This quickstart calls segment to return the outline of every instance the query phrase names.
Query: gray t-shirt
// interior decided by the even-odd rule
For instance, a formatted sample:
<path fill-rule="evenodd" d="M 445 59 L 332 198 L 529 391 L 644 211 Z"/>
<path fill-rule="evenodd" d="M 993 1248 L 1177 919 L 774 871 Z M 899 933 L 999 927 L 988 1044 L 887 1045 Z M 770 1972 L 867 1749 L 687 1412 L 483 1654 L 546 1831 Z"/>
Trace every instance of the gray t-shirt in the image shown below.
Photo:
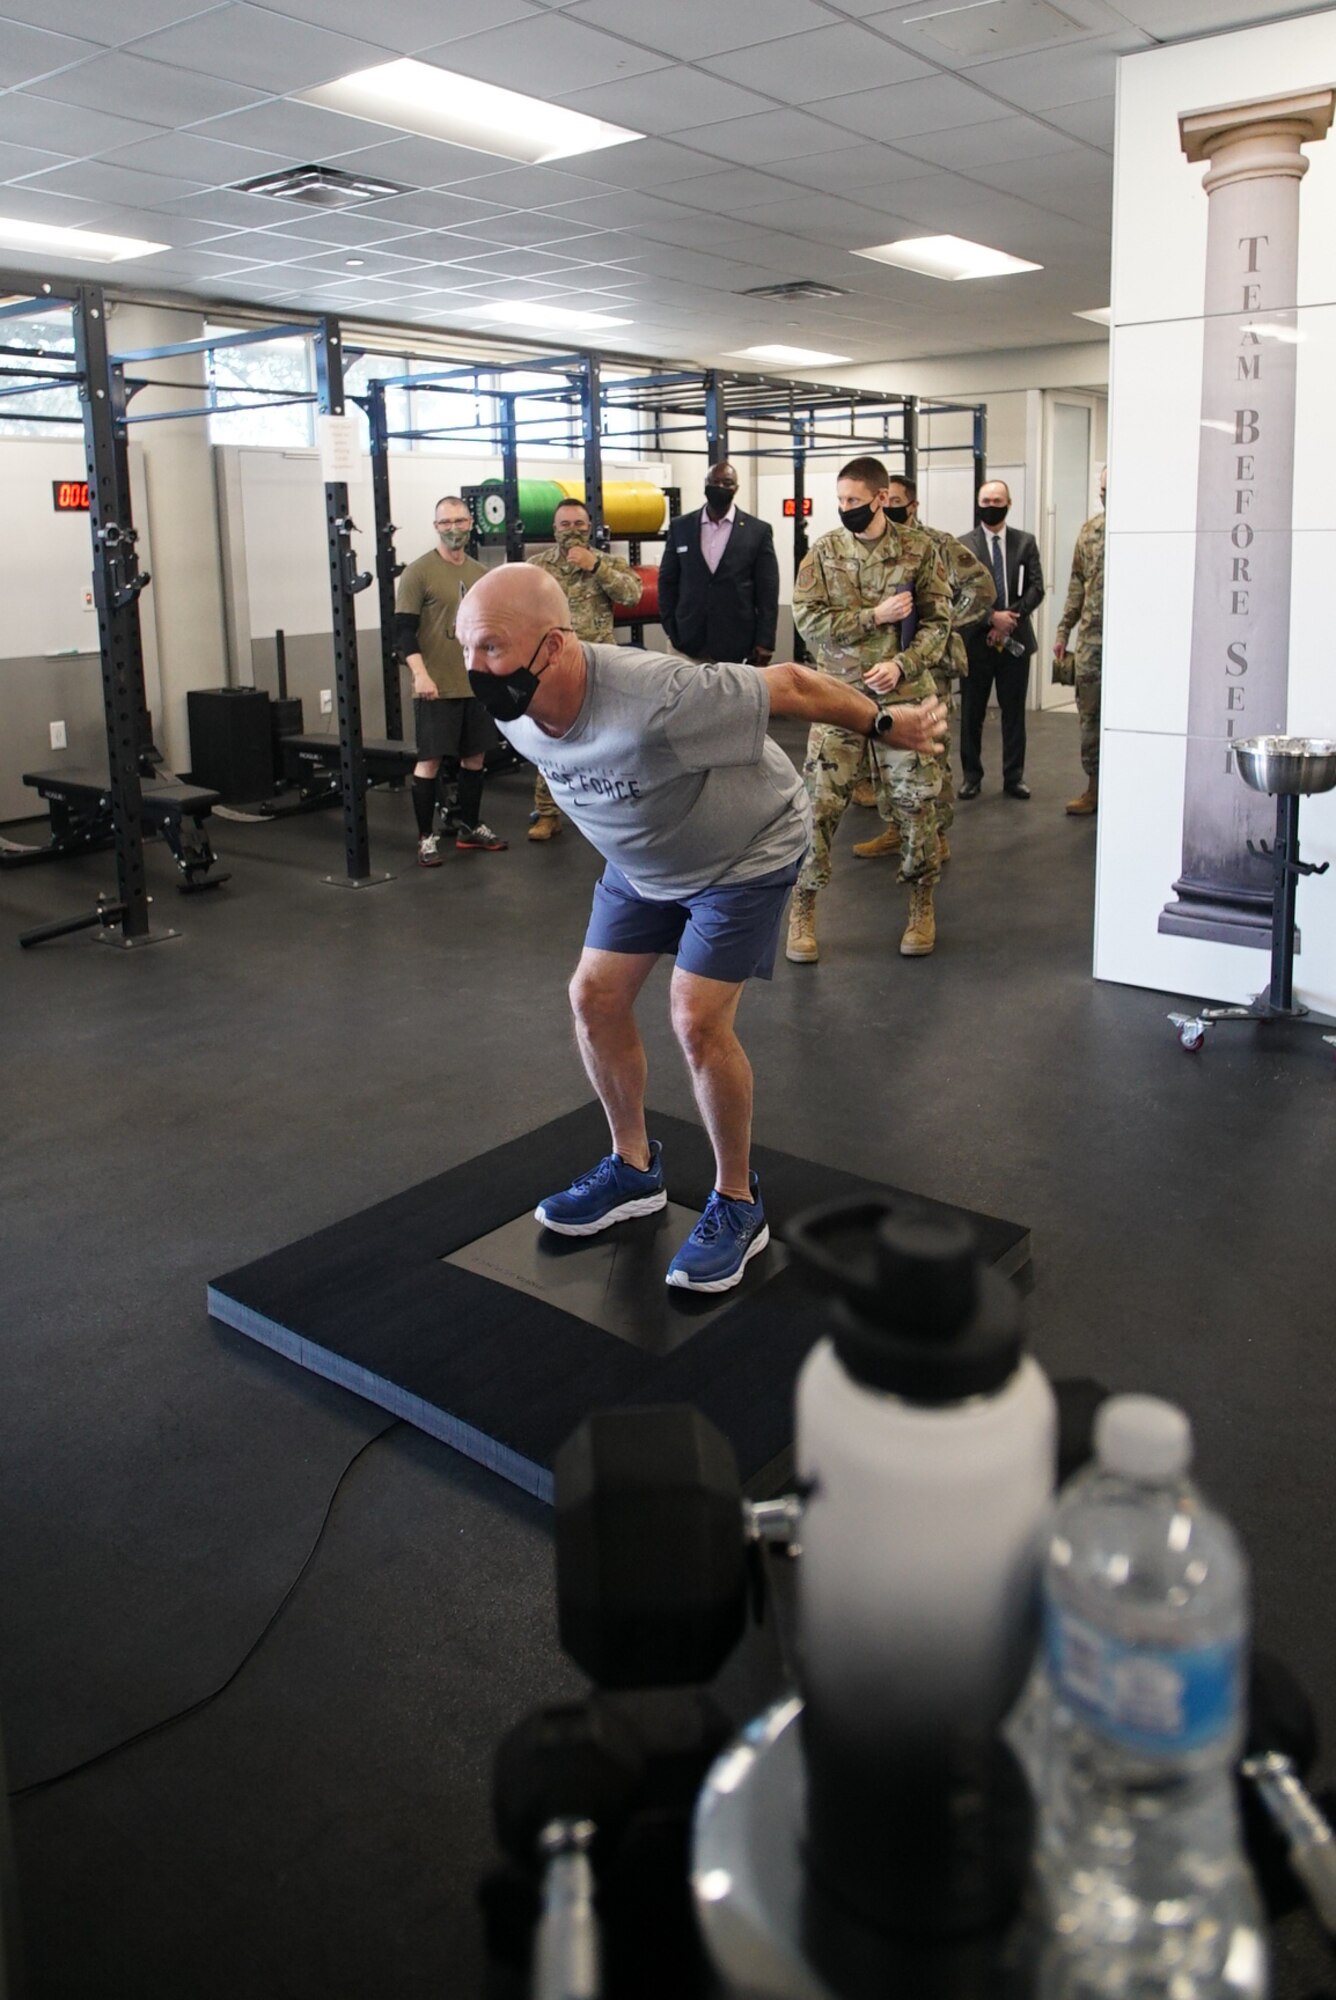
<path fill-rule="evenodd" d="M 650 901 L 673 901 L 718 884 L 747 882 L 801 859 L 809 842 L 810 808 L 799 776 L 781 748 L 768 737 L 769 691 L 763 676 L 749 665 L 694 665 L 675 657 L 613 645 L 585 644 L 589 678 L 581 710 L 564 737 L 548 737 L 528 717 L 498 725 L 514 747 L 543 773 L 558 804 L 600 852 Z"/>

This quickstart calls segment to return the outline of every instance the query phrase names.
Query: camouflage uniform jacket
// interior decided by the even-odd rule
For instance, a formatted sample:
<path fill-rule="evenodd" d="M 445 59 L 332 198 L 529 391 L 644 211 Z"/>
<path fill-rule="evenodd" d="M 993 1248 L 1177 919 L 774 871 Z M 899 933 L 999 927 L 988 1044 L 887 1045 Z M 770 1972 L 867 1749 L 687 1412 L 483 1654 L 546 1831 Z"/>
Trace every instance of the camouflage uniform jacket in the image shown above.
<path fill-rule="evenodd" d="M 642 592 L 642 580 L 626 562 L 599 550 L 597 567 L 587 572 L 568 562 L 560 550 L 554 547 L 525 558 L 528 562 L 553 576 L 569 600 L 572 626 L 578 639 L 590 643 L 615 643 L 613 605 L 629 606 L 637 602 Z"/>
<path fill-rule="evenodd" d="M 1076 539 L 1068 592 L 1056 636 L 1065 646 L 1071 630 L 1079 624 L 1078 664 L 1098 665 L 1102 648 L 1105 536 L 1105 517 L 1102 511 L 1083 525 Z"/>
<path fill-rule="evenodd" d="M 952 597 L 950 583 L 932 540 L 920 529 L 888 523 L 881 538 L 869 545 L 841 527 L 821 536 L 801 562 L 793 593 L 793 615 L 800 634 L 815 655 L 820 669 L 867 692 L 862 676 L 880 662 L 899 660 L 903 676 L 892 697 L 878 696 L 879 702 L 920 699 L 935 692 L 931 669 L 944 659 L 951 633 Z M 907 648 L 901 649 L 899 627 L 874 625 L 874 609 L 886 596 L 911 589 L 918 614 L 918 626 Z"/>
<path fill-rule="evenodd" d="M 941 558 L 952 593 L 951 616 L 952 629 L 947 652 L 941 664 L 952 675 L 963 678 L 968 674 L 967 653 L 961 629 L 978 623 L 996 604 L 996 585 L 990 569 L 952 534 L 919 523 L 921 530 L 933 543 Z"/>

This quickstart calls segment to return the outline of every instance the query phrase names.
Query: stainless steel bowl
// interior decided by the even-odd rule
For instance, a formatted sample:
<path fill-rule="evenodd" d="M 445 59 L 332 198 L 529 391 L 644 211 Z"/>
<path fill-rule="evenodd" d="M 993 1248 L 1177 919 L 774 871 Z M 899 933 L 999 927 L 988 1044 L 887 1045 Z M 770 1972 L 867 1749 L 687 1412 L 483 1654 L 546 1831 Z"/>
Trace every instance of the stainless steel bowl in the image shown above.
<path fill-rule="evenodd" d="M 1241 740 L 1233 745 L 1240 775 L 1248 786 L 1257 792 L 1272 795 L 1310 794 L 1324 792 L 1336 787 L 1336 740 L 1270 735 Z"/>

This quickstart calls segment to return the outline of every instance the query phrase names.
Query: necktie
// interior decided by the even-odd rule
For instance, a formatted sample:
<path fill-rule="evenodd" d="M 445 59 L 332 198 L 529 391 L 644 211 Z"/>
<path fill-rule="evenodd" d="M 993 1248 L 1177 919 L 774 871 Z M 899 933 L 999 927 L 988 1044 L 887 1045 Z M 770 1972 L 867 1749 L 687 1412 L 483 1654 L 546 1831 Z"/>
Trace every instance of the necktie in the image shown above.
<path fill-rule="evenodd" d="M 995 609 L 1002 610 L 1008 609 L 1005 564 L 1000 537 L 990 535 L 990 561 L 997 592 Z"/>

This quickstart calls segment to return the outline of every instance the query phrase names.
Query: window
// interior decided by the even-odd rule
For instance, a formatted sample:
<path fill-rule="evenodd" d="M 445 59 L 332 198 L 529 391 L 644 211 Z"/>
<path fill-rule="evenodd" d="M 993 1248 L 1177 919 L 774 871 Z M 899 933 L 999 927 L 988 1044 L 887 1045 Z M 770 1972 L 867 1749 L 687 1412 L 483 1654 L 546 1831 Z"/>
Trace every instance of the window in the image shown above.
<path fill-rule="evenodd" d="M 409 396 L 413 428 L 447 433 L 443 437 L 415 440 L 413 449 L 455 457 L 495 457 L 499 448 L 496 440 L 497 404 L 485 387 L 489 377 L 479 374 L 471 386 L 413 390 Z M 452 364 L 422 361 L 414 363 L 414 372 L 427 375 L 446 372 Z"/>
<path fill-rule="evenodd" d="M 400 355 L 367 352 L 358 356 L 344 368 L 345 399 L 348 409 L 357 415 L 359 440 L 363 451 L 370 451 L 369 421 L 365 412 L 352 398 L 364 392 L 372 379 L 398 376 L 409 372 L 410 364 Z M 385 392 L 387 422 L 391 432 L 403 431 L 412 427 L 409 393 L 401 387 Z M 391 437 L 389 449 L 396 452 L 410 449 L 409 441 Z"/>
<path fill-rule="evenodd" d="M 70 436 L 72 427 L 59 419 L 83 417 L 78 387 L 73 385 L 7 397 L 0 403 L 0 436 Z M 50 363 L 34 362 L 36 368 L 48 367 L 52 375 L 73 371 L 73 340 L 70 316 L 64 311 L 0 321 L 0 346 L 53 356 Z M 0 353 L 0 367 L 19 370 L 27 365 L 23 354 Z M 21 376 L 3 375 L 0 380 L 5 387 L 20 386 Z"/>
<path fill-rule="evenodd" d="M 577 458 L 583 454 L 579 404 L 528 393 L 516 393 L 515 416 L 520 458 L 543 459 Z M 498 390 L 522 392 L 567 386 L 563 377 L 542 371 L 509 370 L 494 377 Z"/>
<path fill-rule="evenodd" d="M 238 401 L 247 401 L 245 391 L 255 392 L 249 407 L 210 416 L 210 441 L 222 444 L 285 447 L 311 446 L 314 442 L 314 403 L 283 402 L 282 397 L 309 394 L 315 386 L 309 340 L 297 335 L 242 347 L 218 348 L 211 353 L 211 377 L 220 400 L 227 402 L 234 391 Z M 206 334 L 221 335 L 234 330 L 220 326 L 206 326 Z"/>

